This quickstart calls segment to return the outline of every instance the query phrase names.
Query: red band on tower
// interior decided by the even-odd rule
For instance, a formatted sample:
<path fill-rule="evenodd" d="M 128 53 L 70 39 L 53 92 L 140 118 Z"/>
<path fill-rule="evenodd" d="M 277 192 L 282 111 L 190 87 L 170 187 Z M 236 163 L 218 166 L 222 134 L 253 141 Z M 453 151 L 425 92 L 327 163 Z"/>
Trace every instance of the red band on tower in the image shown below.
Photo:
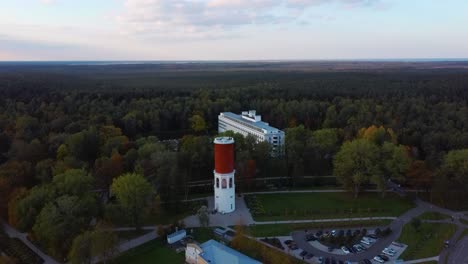
<path fill-rule="evenodd" d="M 234 140 L 231 138 L 216 138 L 214 142 L 215 143 L 214 150 L 215 168 L 215 172 L 223 174 L 230 173 L 234 171 Z"/>

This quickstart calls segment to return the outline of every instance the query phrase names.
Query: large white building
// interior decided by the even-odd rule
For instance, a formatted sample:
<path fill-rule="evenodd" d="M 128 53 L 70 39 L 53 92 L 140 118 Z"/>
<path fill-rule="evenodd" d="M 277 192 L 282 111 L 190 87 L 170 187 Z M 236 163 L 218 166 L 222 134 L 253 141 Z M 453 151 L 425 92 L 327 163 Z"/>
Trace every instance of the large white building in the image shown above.
<path fill-rule="evenodd" d="M 239 133 L 245 136 L 250 135 L 254 136 L 258 142 L 265 141 L 269 143 L 272 147 L 272 154 L 276 154 L 281 153 L 282 149 L 285 139 L 285 133 L 281 130 L 278 129 L 271 126 L 267 123 L 262 121 L 260 115 L 256 115 L 256 110 L 252 110 L 248 111 L 244 111 L 240 116 L 231 112 L 224 112 L 219 114 L 218 119 L 218 133 L 224 132 L 229 130 L 234 132 Z"/>

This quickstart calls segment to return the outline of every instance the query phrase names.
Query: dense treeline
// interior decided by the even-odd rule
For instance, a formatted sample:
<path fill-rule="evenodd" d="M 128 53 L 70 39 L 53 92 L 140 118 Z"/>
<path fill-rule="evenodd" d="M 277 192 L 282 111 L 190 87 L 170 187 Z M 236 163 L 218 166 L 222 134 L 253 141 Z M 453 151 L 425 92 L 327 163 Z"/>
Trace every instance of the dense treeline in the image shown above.
<path fill-rule="evenodd" d="M 384 179 L 393 178 L 415 187 L 429 190 L 436 180 L 440 185 L 460 189 L 457 198 L 464 197 L 465 170 L 457 171 L 454 164 L 463 164 L 464 154 L 446 154 L 450 151 L 468 148 L 468 74 L 460 72 L 322 73 L 292 72 L 199 72 L 159 71 L 150 67 L 134 68 L 127 75 L 124 69 L 91 66 L 57 71 L 14 69 L 0 72 L 0 204 L 3 215 L 7 214 L 11 223 L 23 230 L 31 232 L 49 252 L 59 257 L 65 256 L 73 241 L 93 220 L 103 219 L 115 223 L 126 215 L 127 224 L 142 225 L 143 215 L 135 215 L 140 209 L 157 210 L 160 199 L 164 208 L 179 212 L 185 208 L 179 203 L 191 193 L 210 190 L 210 185 L 204 188 L 192 187 L 212 179 L 213 158 L 211 138 L 217 134 L 217 115 L 223 111 L 237 112 L 255 108 L 267 122 L 286 131 L 285 156 L 273 159 L 267 144 L 255 142 L 253 138 L 230 134 L 236 138 L 236 167 L 239 191 L 255 189 L 254 177 L 283 177 L 281 184 L 299 186 L 304 176 L 340 174 L 345 176 L 349 170 L 358 171 L 355 167 L 334 168 L 333 163 L 356 151 L 368 150 L 380 159 L 375 161 L 373 172 L 364 171 L 362 181 L 354 182 L 339 177 L 340 183 L 350 186 L 373 183 L 382 188 Z M 138 208 L 126 209 L 124 197 L 130 193 L 119 193 L 118 184 L 127 177 L 136 177 L 145 190 Z M 366 135 L 383 130 L 386 139 L 366 139 Z M 443 190 L 437 189 L 435 198 L 447 200 Z M 70 214 L 62 219 L 59 212 L 66 209 Z M 400 161 L 404 161 L 405 167 L 393 169 Z M 379 163 L 385 156 L 394 163 Z M 51 238 L 47 234 L 58 234 Z"/>

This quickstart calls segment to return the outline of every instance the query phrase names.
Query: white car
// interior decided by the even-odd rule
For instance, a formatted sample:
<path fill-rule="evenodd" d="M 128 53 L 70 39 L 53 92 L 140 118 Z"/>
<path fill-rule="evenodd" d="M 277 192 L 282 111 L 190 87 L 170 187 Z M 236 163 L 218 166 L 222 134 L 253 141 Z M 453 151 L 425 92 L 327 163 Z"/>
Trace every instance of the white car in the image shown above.
<path fill-rule="evenodd" d="M 342 249 L 342 250 L 345 254 L 349 254 L 351 252 L 344 246 L 340 248 Z"/>
<path fill-rule="evenodd" d="M 335 236 L 337 234 L 336 230 L 332 230 L 331 233 L 332 236 Z"/>
<path fill-rule="evenodd" d="M 372 244 L 368 241 L 363 239 L 360 241 L 362 244 L 368 245 Z"/>
<path fill-rule="evenodd" d="M 373 243 L 377 241 L 376 240 L 372 238 L 365 236 L 361 239 L 371 242 L 369 243 Z"/>
<path fill-rule="evenodd" d="M 353 247 L 356 251 L 360 252 L 364 250 L 364 248 L 359 244 L 355 244 L 357 245 L 353 245 Z"/>
<path fill-rule="evenodd" d="M 396 251 L 392 249 L 386 248 L 381 252 L 391 257 L 393 257 L 396 253 Z"/>
<path fill-rule="evenodd" d="M 378 262 L 380 263 L 384 263 L 385 261 L 381 258 L 379 256 L 375 256 L 373 259 Z"/>

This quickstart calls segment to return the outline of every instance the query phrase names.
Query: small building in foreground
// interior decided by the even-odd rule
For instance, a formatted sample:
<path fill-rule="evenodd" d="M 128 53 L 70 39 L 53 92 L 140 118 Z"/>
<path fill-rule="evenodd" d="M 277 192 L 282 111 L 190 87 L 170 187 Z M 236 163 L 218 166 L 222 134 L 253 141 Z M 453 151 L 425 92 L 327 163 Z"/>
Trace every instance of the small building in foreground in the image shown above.
<path fill-rule="evenodd" d="M 214 240 L 210 240 L 200 245 L 191 243 L 187 244 L 185 253 L 186 257 L 186 263 L 193 264 L 223 264 L 227 263 L 232 264 L 261 264 L 261 262 L 255 260 L 237 251 Z"/>
<path fill-rule="evenodd" d="M 168 244 L 173 244 L 185 238 L 186 236 L 186 232 L 183 228 L 182 230 L 179 230 L 171 234 L 167 235 L 167 240 Z"/>

